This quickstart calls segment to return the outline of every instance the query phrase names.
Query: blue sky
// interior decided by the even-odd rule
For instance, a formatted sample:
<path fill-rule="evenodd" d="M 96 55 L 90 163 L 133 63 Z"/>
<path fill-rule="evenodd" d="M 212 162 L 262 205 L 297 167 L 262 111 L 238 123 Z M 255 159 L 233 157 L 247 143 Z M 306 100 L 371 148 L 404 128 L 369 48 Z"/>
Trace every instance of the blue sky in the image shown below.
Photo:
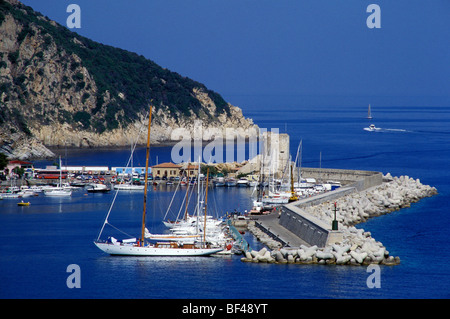
<path fill-rule="evenodd" d="M 81 29 L 71 29 L 96 41 L 139 53 L 162 66 L 203 83 L 226 97 L 236 95 L 294 95 L 317 96 L 394 96 L 407 97 L 410 102 L 420 97 L 421 101 L 432 100 L 434 104 L 450 104 L 450 0 L 398 0 L 394 1 L 370 0 L 195 0 L 38 0 L 23 0 L 22 2 L 61 24 L 66 25 L 67 6 L 73 2 L 81 7 Z M 381 29 L 369 29 L 366 24 L 367 6 L 373 2 L 381 7 Z"/>

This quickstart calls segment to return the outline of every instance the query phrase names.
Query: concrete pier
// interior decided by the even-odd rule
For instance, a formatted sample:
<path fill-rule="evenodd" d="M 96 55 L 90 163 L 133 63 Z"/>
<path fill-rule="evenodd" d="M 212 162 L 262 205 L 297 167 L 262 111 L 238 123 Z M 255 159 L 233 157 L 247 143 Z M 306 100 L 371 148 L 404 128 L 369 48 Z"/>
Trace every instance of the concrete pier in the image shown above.
<path fill-rule="evenodd" d="M 287 228 L 282 226 L 279 222 L 279 218 L 280 216 L 278 212 L 273 212 L 267 215 L 263 215 L 259 217 L 255 221 L 255 226 L 265 233 L 274 240 L 278 242 L 283 246 L 294 247 L 298 247 L 301 245 L 310 245 L 296 234 L 292 232 Z"/>
<path fill-rule="evenodd" d="M 370 233 L 352 226 L 370 218 L 391 212 L 406 207 L 422 198 L 438 194 L 436 189 L 407 176 L 393 177 L 388 173 L 385 177 L 378 172 L 355 173 L 362 178 L 353 181 L 349 180 L 345 187 L 329 192 L 282 206 L 278 212 L 265 216 L 258 217 L 254 224 L 258 227 L 249 228 L 272 252 L 253 252 L 240 260 L 247 262 L 263 262 L 313 264 L 359 265 L 379 264 L 388 265 L 396 265 L 400 264 L 400 258 L 392 256 L 383 244 L 372 238 Z M 332 230 L 332 222 L 335 218 L 333 210 L 335 200 L 339 202 L 340 211 L 335 213 L 338 230 Z M 350 170 L 343 175 L 349 176 Z M 334 170 L 333 174 L 340 173 Z"/>
<path fill-rule="evenodd" d="M 304 212 L 303 208 L 320 204 L 324 202 L 336 200 L 349 194 L 367 189 L 376 186 L 381 185 L 383 181 L 382 173 L 378 172 L 355 170 L 327 169 L 302 168 L 302 176 L 305 178 L 314 178 L 317 180 L 331 180 L 340 182 L 344 186 L 335 190 L 304 199 L 285 205 L 280 210 L 280 215 L 275 218 L 271 215 L 258 217 L 256 225 L 271 237 L 283 243 L 283 246 L 295 247 L 299 247 L 300 245 L 324 247 L 342 240 L 341 232 L 331 231 L 331 223 L 327 224 L 321 220 Z"/>

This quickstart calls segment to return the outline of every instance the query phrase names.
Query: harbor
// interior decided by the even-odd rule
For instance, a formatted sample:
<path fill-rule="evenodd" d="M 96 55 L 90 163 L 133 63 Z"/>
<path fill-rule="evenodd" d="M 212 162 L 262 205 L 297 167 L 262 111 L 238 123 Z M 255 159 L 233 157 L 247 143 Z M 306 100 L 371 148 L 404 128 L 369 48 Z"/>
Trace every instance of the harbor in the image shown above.
<path fill-rule="evenodd" d="M 303 198 L 296 202 L 278 205 L 270 214 L 250 214 L 255 194 L 252 187 L 217 186 L 213 183 L 208 187 L 208 214 L 222 216 L 235 211 L 241 213 L 236 229 L 252 250 L 243 253 L 217 257 L 179 257 L 175 258 L 151 257 L 111 258 L 92 245 L 115 193 L 114 187 L 108 193 L 87 193 L 87 187 L 77 187 L 69 197 L 47 197 L 42 194 L 22 199 L 31 206 L 17 206 L 21 198 L 1 200 L 1 238 L 6 245 L 2 246 L 4 273 L 14 285 L 6 289 L 8 296 L 33 297 L 98 297 L 109 296 L 133 298 L 136 294 L 134 287 L 142 287 L 141 295 L 156 298 L 166 298 L 174 295 L 185 298 L 200 297 L 267 298 L 336 297 L 336 284 L 342 296 L 405 297 L 405 279 L 414 277 L 414 285 L 406 285 L 417 296 L 442 295 L 442 289 L 430 293 L 426 287 L 432 278 L 418 270 L 428 268 L 438 271 L 443 266 L 439 257 L 446 241 L 439 231 L 445 224 L 438 217 L 445 211 L 448 188 L 445 181 L 432 178 L 443 173 L 438 163 L 429 158 L 423 166 L 434 167 L 432 177 L 421 169 L 407 170 L 402 167 L 409 157 L 402 153 L 395 153 L 396 162 L 392 160 L 389 152 L 381 157 L 390 159 L 389 165 L 377 157 L 367 159 L 370 149 L 363 153 L 365 159 L 348 159 L 352 154 L 345 156 L 345 161 L 327 161 L 324 155 L 322 166 L 316 157 L 304 152 L 301 174 L 304 179 L 316 179 L 317 183 L 341 181 L 340 186 Z M 299 235 L 280 224 L 283 209 L 298 220 L 303 216 L 302 225 L 314 217 L 322 221 L 324 230 L 332 231 L 335 201 L 337 205 L 338 230 L 343 232 L 344 243 L 324 247 Z M 149 182 L 148 226 L 152 233 L 164 233 L 166 229 L 162 222 L 168 206 L 177 187 L 185 192 L 188 186 L 178 186 L 178 180 L 171 184 L 162 179 Z M 116 209 L 125 215 L 108 218 L 110 223 L 130 234 L 135 234 L 139 226 L 134 222 L 140 218 L 143 191 L 120 191 L 116 200 Z M 69 153 L 67 166 L 80 167 L 107 166 L 110 171 L 112 167 L 124 167 L 129 155 L 129 149 L 119 152 Z M 54 273 L 64 272 L 68 264 L 80 264 L 82 271 L 82 290 L 67 290 L 65 283 L 66 278 L 54 279 Z M 380 258 L 383 290 L 369 290 L 366 286 L 366 267 Z M 154 157 L 159 156 L 159 163 L 170 163 L 170 148 L 156 149 L 151 166 L 158 165 Z M 414 203 L 425 194 L 426 184 L 436 185 L 440 195 Z M 92 181 L 95 176 L 108 182 L 114 175 L 92 171 Z M 142 167 L 142 156 L 138 152 L 135 162 L 136 167 Z M 35 183 L 54 183 L 58 180 L 35 179 Z M 181 207 L 183 195 L 173 199 L 177 207 Z M 11 186 L 11 180 L 2 181 L 3 189 Z M 36 168 L 46 168 L 50 163 L 36 163 Z M 113 232 L 112 237 L 123 238 L 121 232 Z M 365 169 L 360 171 L 348 169 L 348 165 Z M 66 166 L 62 149 L 62 167 Z M 434 284 L 438 287 L 444 284 L 440 281 Z M 169 218 L 176 219 L 177 211 Z M 191 287 L 202 287 L 194 292 Z M 338 138 L 329 142 L 339 143 Z M 328 167 L 344 167 L 339 170 Z M 16 186 L 22 186 L 19 178 Z M 15 262 L 24 258 L 27 262 Z M 373 138 L 384 138 L 379 134 Z M 243 223 L 250 225 L 242 228 Z"/>
<path fill-rule="evenodd" d="M 252 262 L 292 263 L 305 264 L 369 265 L 370 264 L 396 265 L 400 264 L 400 257 L 390 255 L 386 247 L 372 237 L 370 232 L 366 232 L 353 226 L 370 218 L 393 212 L 403 208 L 407 207 L 423 198 L 437 195 L 437 190 L 407 176 L 393 177 L 388 173 L 379 184 L 373 182 L 356 181 L 357 185 L 364 185 L 368 187 L 359 190 L 354 185 L 286 205 L 275 212 L 248 222 L 248 229 L 273 251 L 265 250 L 246 255 L 241 261 Z"/>
<path fill-rule="evenodd" d="M 168 225 L 172 234 L 158 235 L 146 234 L 146 238 L 182 243 L 188 240 L 197 240 L 203 236 L 198 230 L 207 231 L 199 220 L 202 209 L 200 203 L 205 206 L 205 227 L 207 188 L 252 188 L 250 198 L 254 198 L 252 207 L 244 207 L 230 213 L 218 208 L 229 221 L 223 224 L 217 216 L 210 220 L 217 224 L 212 232 L 216 233 L 216 237 L 208 237 L 208 242 L 217 248 L 210 253 L 231 254 L 244 254 L 240 261 L 248 262 L 355 265 L 381 264 L 386 265 L 397 265 L 401 262 L 399 256 L 391 256 L 385 246 L 372 237 L 370 233 L 353 226 L 372 218 L 407 207 L 425 197 L 429 197 L 437 194 L 436 188 L 425 185 L 407 176 L 396 177 L 378 172 L 354 170 L 302 168 L 302 183 L 293 183 L 294 178 L 300 180 L 298 176 L 293 175 L 291 179 L 291 191 L 283 191 L 288 199 L 295 195 L 295 199 L 280 203 L 264 204 L 258 208 L 258 200 L 268 199 L 266 192 L 280 197 L 283 181 L 273 182 L 275 174 L 267 180 L 273 180 L 266 184 L 260 176 L 251 174 L 262 171 L 261 167 L 247 175 L 253 177 L 236 179 L 239 169 L 229 177 L 212 177 L 209 184 L 209 165 L 206 176 L 202 172 L 200 163 L 189 163 L 183 166 L 170 163 L 154 165 L 149 171 L 148 185 L 155 190 L 163 188 L 171 193 L 183 187 L 187 202 L 189 189 L 198 189 L 196 212 L 198 221 L 187 222 L 187 203 L 185 214 L 176 216 L 176 223 L 196 224 L 191 230 L 181 232 Z M 61 167 L 60 168 L 32 169 L 27 179 L 3 181 L 0 199 L 10 199 L 19 198 L 18 206 L 30 206 L 23 199 L 42 194 L 50 196 L 71 196 L 73 190 L 81 189 L 91 193 L 107 193 L 114 189 L 118 191 L 143 191 L 142 169 L 115 168 L 111 169 L 107 166 Z M 235 228 L 245 228 L 264 244 L 264 248 L 258 252 L 250 247 Z M 119 243 L 119 254 L 130 244 L 134 245 L 136 238 Z M 245 168 L 251 161 L 232 166 Z M 31 163 L 23 162 L 25 166 Z"/>

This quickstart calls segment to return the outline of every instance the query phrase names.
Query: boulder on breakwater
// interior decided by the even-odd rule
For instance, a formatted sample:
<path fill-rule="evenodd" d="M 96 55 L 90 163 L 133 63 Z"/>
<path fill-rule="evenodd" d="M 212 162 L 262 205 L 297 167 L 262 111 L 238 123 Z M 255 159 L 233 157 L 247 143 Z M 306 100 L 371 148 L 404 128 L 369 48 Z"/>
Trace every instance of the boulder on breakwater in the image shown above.
<path fill-rule="evenodd" d="M 420 179 L 414 179 L 407 176 L 393 177 L 389 173 L 383 177 L 386 182 L 379 186 L 362 192 L 357 192 L 344 196 L 337 200 L 339 210 L 336 217 L 339 223 L 340 229 L 344 226 L 352 226 L 366 221 L 367 219 L 385 214 L 407 207 L 423 198 L 432 196 L 437 194 L 436 188 L 421 184 Z M 319 205 L 302 208 L 304 211 L 328 223 L 334 219 L 334 213 L 330 208 L 335 202 L 327 201 Z"/>
<path fill-rule="evenodd" d="M 247 227 L 248 227 L 249 230 L 259 241 L 270 249 L 278 249 L 282 247 L 283 246 L 281 242 L 277 241 L 264 232 L 260 229 L 253 224 L 255 223 L 249 223 Z"/>
<path fill-rule="evenodd" d="M 400 258 L 391 256 L 384 246 L 380 242 L 376 242 L 367 232 L 361 232 L 361 229 L 352 228 L 343 243 L 320 248 L 316 246 L 309 247 L 302 245 L 298 248 L 292 249 L 283 248 L 270 251 L 263 247 L 260 251 L 252 251 L 240 260 L 246 262 L 289 264 L 297 264 L 346 265 L 367 265 L 371 264 L 396 265 L 400 264 Z"/>
<path fill-rule="evenodd" d="M 249 230 L 264 244 L 273 251 L 269 251 L 265 248 L 247 255 L 240 260 L 247 262 L 262 262 L 286 264 L 359 265 L 379 264 L 386 265 L 396 265 L 400 264 L 400 258 L 392 256 L 383 244 L 371 237 L 371 233 L 353 226 L 370 218 L 385 214 L 406 207 L 422 198 L 438 194 L 436 188 L 424 185 L 418 179 L 414 179 L 407 176 L 393 177 L 388 173 L 384 178 L 385 182 L 381 185 L 365 191 L 346 195 L 338 199 L 339 210 L 337 214 L 337 219 L 339 223 L 339 228 L 343 233 L 343 242 L 320 248 L 316 246 L 308 247 L 302 245 L 295 249 L 286 247 L 266 234 L 256 227 L 249 225 Z M 330 208 L 335 204 L 329 201 L 318 205 L 304 208 L 305 212 L 323 220 L 330 225 L 335 213 Z"/>

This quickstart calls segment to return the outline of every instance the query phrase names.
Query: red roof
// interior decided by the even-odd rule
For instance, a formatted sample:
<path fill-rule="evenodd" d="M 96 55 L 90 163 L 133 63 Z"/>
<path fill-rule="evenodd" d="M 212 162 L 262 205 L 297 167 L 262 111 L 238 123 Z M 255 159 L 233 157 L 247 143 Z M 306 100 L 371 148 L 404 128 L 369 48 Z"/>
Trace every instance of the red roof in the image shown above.
<path fill-rule="evenodd" d="M 180 169 L 181 167 L 181 166 L 170 162 L 168 163 L 162 163 L 151 167 L 154 168 L 175 168 Z"/>
<path fill-rule="evenodd" d="M 9 164 L 13 164 L 26 165 L 31 165 L 32 163 L 33 162 L 29 162 L 17 160 L 16 160 L 9 161 Z"/>

